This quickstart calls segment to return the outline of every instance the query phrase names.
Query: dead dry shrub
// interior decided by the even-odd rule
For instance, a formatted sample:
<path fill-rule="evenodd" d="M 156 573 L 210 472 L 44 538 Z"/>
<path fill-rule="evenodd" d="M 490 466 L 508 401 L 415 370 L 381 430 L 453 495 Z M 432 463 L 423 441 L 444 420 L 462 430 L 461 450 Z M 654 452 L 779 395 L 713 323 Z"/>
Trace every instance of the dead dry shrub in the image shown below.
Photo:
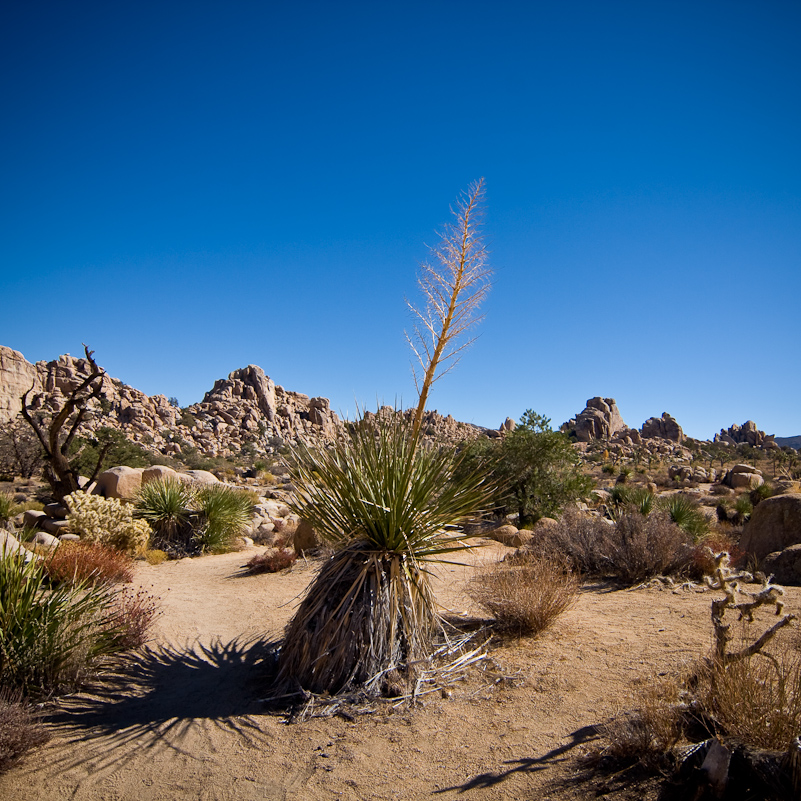
<path fill-rule="evenodd" d="M 85 582 L 93 585 L 127 583 L 133 579 L 133 559 L 122 551 L 97 543 L 63 542 L 56 548 L 51 550 L 43 563 L 45 573 L 53 583 L 66 583 L 72 585 Z"/>
<path fill-rule="evenodd" d="M 578 576 L 564 560 L 556 560 L 541 556 L 530 555 L 522 561 L 500 563 L 479 570 L 469 582 L 467 592 L 474 601 L 494 617 L 500 629 L 518 636 L 539 634 L 549 628 L 561 614 L 573 605 L 577 597 L 580 581 Z"/>
<path fill-rule="evenodd" d="M 714 571 L 716 566 L 715 559 L 715 554 L 725 551 L 729 553 L 733 565 L 737 566 L 741 565 L 744 555 L 737 546 L 738 537 L 734 536 L 731 527 L 727 527 L 727 531 L 720 528 L 714 529 L 692 548 L 691 557 L 688 576 L 694 580 L 700 580 L 706 575 L 711 575 Z"/>
<path fill-rule="evenodd" d="M 671 575 L 686 572 L 691 562 L 691 549 L 692 537 L 670 521 L 666 514 L 654 513 L 645 517 L 637 513 L 623 515 L 616 525 L 611 540 L 612 546 L 609 552 L 609 558 L 613 574 L 625 584 L 634 584 L 659 575 Z"/>
<path fill-rule="evenodd" d="M 779 657 L 764 653 L 758 653 L 753 656 L 726 664 L 715 662 L 701 676 L 697 695 L 702 709 L 717 726 L 720 733 L 737 738 L 752 747 L 784 751 L 801 731 L 801 656 L 793 652 Z"/>
<path fill-rule="evenodd" d="M 264 573 L 273 573 L 278 572 L 292 566 L 297 561 L 297 554 L 293 548 L 287 547 L 282 544 L 277 547 L 268 550 L 261 554 L 253 556 L 245 565 L 247 573 L 253 575 Z"/>
<path fill-rule="evenodd" d="M 116 593 L 113 599 L 113 608 L 108 618 L 107 626 L 120 650 L 126 650 L 143 646 L 149 639 L 149 632 L 156 618 L 161 612 L 159 608 L 159 599 L 142 589 L 135 591 L 124 587 L 120 592 Z"/>
<path fill-rule="evenodd" d="M 674 524 L 662 513 L 655 513 L 645 516 L 637 512 L 623 514 L 614 525 L 600 518 L 586 517 L 577 512 L 571 511 L 564 514 L 557 524 L 546 529 L 536 545 L 539 552 L 558 558 L 566 557 L 575 570 L 585 575 L 610 576 L 625 584 L 634 584 L 658 575 L 678 574 L 686 571 L 691 563 L 691 537 Z"/>
<path fill-rule="evenodd" d="M 639 764 L 651 769 L 662 767 L 665 763 L 666 754 L 684 738 L 686 722 L 685 707 L 681 704 L 682 680 L 675 677 L 665 677 L 657 680 L 644 682 L 636 691 L 633 709 L 616 716 L 601 726 L 599 732 L 603 738 L 603 745 L 590 754 L 590 761 L 608 760 L 617 765 Z"/>
<path fill-rule="evenodd" d="M 0 689 L 0 774 L 6 771 L 20 760 L 26 752 L 47 742 L 51 738 L 27 704 L 23 702 L 20 694 Z"/>
<path fill-rule="evenodd" d="M 538 551 L 551 558 L 557 560 L 566 558 L 575 570 L 584 575 L 596 575 L 608 572 L 609 566 L 608 554 L 610 550 L 613 526 L 601 518 L 584 516 L 574 509 L 568 509 L 556 523 L 546 528 L 538 539 L 536 545 Z"/>

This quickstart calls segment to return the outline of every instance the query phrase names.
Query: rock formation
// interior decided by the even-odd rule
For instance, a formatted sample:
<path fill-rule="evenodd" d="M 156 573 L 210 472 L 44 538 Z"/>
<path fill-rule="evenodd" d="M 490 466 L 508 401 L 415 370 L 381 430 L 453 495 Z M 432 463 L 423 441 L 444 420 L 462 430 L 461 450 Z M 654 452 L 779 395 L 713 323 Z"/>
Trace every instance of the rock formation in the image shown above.
<path fill-rule="evenodd" d="M 768 435 L 763 431 L 759 430 L 753 421 L 748 420 L 741 426 L 735 424 L 727 429 L 721 429 L 720 433 L 714 436 L 714 442 L 735 446 L 739 444 L 745 444 L 766 449 L 774 449 L 780 447 L 775 441 L 775 435 Z"/>
<path fill-rule="evenodd" d="M 201 401 L 184 409 L 173 407 L 164 395 L 150 396 L 104 374 L 99 400 L 90 400 L 86 420 L 80 433 L 85 436 L 103 426 L 120 430 L 130 439 L 151 452 L 180 457 L 195 449 L 206 457 L 239 455 L 245 449 L 252 458 L 273 453 L 282 446 L 302 439 L 323 440 L 332 438 L 343 425 L 327 399 L 290 391 L 274 383 L 259 366 L 251 365 L 234 371 L 226 378 L 217 380 Z M 35 410 L 46 412 L 61 408 L 65 398 L 88 375 L 90 367 L 86 359 L 64 355 L 53 361 L 30 364 L 16 351 L 0 346 L 0 424 L 14 418 L 19 413 L 21 396 L 33 387 L 29 402 Z M 428 411 L 424 417 L 423 432 L 431 437 L 454 442 L 479 437 L 486 430 Z"/>
<path fill-rule="evenodd" d="M 641 434 L 643 438 L 659 438 L 678 443 L 684 442 L 686 438 L 681 427 L 673 417 L 665 411 L 660 418 L 653 417 L 646 420 L 641 429 Z"/>
<path fill-rule="evenodd" d="M 627 428 L 619 412 L 614 399 L 608 398 L 595 397 L 587 400 L 585 409 L 574 418 L 567 422 L 562 428 L 575 433 L 578 442 L 586 442 L 611 439 L 617 432 Z"/>

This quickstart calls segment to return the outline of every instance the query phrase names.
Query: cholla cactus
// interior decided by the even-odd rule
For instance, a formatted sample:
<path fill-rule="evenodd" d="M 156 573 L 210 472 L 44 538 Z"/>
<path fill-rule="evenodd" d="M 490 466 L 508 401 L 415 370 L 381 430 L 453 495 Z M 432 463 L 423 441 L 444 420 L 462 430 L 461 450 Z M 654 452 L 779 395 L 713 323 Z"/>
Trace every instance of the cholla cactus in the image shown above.
<path fill-rule="evenodd" d="M 724 591 L 724 598 L 712 601 L 712 620 L 715 633 L 715 656 L 720 665 L 724 665 L 750 657 L 759 652 L 776 634 L 782 628 L 788 625 L 798 617 L 794 614 L 783 615 L 784 604 L 781 599 L 784 594 L 784 588 L 771 583 L 771 577 L 767 577 L 762 573 L 757 573 L 753 576 L 745 571 L 734 571 L 729 567 L 730 556 L 726 551 L 714 555 L 715 567 L 712 576 L 705 576 L 704 581 L 711 589 Z M 754 622 L 754 611 L 762 606 L 772 606 L 780 620 L 766 631 L 750 645 L 735 653 L 727 653 L 726 648 L 733 636 L 731 632 L 731 624 L 724 623 L 724 615 L 729 608 L 739 613 L 738 620 L 745 620 L 749 623 Z M 757 593 L 746 592 L 740 589 L 740 580 L 750 582 L 756 578 L 763 586 Z M 738 592 L 752 600 L 738 601 Z"/>
<path fill-rule="evenodd" d="M 146 521 L 133 518 L 133 507 L 117 499 L 105 498 L 95 495 L 89 495 L 80 490 L 67 495 L 64 499 L 69 510 L 67 518 L 70 524 L 70 531 L 80 535 L 83 540 L 94 542 L 120 549 L 134 556 L 145 551 L 152 530 Z"/>

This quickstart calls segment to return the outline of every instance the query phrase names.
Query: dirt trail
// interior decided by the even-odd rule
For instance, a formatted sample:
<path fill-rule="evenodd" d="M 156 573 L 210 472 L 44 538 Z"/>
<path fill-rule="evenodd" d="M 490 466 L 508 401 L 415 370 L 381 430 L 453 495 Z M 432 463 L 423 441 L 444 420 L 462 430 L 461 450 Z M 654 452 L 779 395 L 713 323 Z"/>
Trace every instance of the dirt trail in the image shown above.
<path fill-rule="evenodd" d="M 135 581 L 163 599 L 152 651 L 138 663 L 127 685 L 110 696 L 85 694 L 64 700 L 54 719 L 58 732 L 50 744 L 0 779 L 0 799 L 100 801 L 188 799 L 215 801 L 358 799 L 568 799 L 590 797 L 589 787 L 557 785 L 593 733 L 591 727 L 629 703 L 632 684 L 681 667 L 709 650 L 709 594 L 661 590 L 613 591 L 604 586 L 584 587 L 577 604 L 544 637 L 501 644 L 492 654 L 504 675 L 516 678 L 512 686 L 494 685 L 477 672 L 455 687 L 450 698 L 430 694 L 422 707 L 360 716 L 351 721 L 338 717 L 287 725 L 280 717 L 263 713 L 259 663 L 265 638 L 278 637 L 316 565 L 300 563 L 290 573 L 242 577 L 240 568 L 251 552 L 139 566 Z M 451 610 L 475 613 L 461 590 L 471 567 L 441 566 L 437 596 Z M 496 545 L 476 553 L 480 561 L 496 560 L 506 549 Z M 801 590 L 788 592 L 788 607 L 801 608 Z"/>

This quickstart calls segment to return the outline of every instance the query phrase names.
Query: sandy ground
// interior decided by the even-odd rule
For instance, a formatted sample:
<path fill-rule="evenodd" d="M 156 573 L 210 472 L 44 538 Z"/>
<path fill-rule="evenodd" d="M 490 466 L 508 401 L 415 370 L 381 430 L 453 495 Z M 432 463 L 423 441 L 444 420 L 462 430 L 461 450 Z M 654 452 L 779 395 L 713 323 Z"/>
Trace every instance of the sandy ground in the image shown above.
<path fill-rule="evenodd" d="M 497 667 L 484 674 L 475 670 L 446 697 L 431 693 L 417 708 L 383 709 L 351 719 L 336 717 L 289 724 L 279 715 L 267 713 L 260 700 L 268 691 L 259 665 L 265 640 L 278 636 L 317 566 L 300 562 L 290 573 L 242 577 L 241 568 L 251 551 L 137 567 L 136 582 L 161 598 L 163 611 L 157 623 L 154 642 L 123 685 L 107 685 L 101 695 L 84 694 L 63 700 L 52 717 L 53 741 L 0 779 L 0 799 L 98 801 L 184 799 L 231 801 L 326 799 L 575 799 L 596 797 L 597 785 L 573 782 L 578 757 L 596 737 L 593 726 L 630 704 L 636 686 L 690 663 L 710 647 L 709 593 L 647 589 L 634 591 L 614 590 L 602 585 L 585 586 L 576 605 L 539 639 L 499 642 L 491 652 Z M 475 613 L 462 592 L 470 567 L 442 566 L 436 587 L 439 600 L 452 611 Z M 479 561 L 494 561 L 507 551 L 495 544 L 474 554 Z M 642 787 L 609 795 L 615 799 L 651 797 Z M 788 591 L 788 608 L 801 609 L 801 590 Z M 501 675 L 512 680 L 492 683 Z"/>

